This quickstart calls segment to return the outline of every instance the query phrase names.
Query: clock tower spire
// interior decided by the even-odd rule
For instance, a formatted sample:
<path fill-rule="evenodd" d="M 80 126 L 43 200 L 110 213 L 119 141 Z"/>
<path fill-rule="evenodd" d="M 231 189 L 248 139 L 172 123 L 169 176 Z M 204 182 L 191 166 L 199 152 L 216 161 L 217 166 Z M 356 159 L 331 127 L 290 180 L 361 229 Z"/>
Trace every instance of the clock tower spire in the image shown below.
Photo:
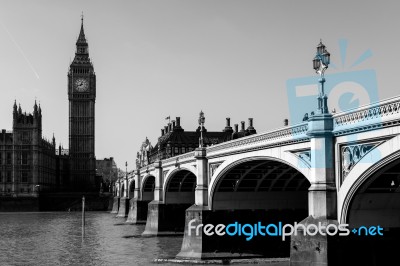
<path fill-rule="evenodd" d="M 69 144 L 70 166 L 70 188 L 74 191 L 90 191 L 96 189 L 95 180 L 95 110 L 96 88 L 96 76 L 89 55 L 89 48 L 84 31 L 83 18 L 82 14 L 80 32 L 76 44 L 76 50 L 74 59 L 71 64 L 68 73 L 68 88 L 69 110 Z"/>

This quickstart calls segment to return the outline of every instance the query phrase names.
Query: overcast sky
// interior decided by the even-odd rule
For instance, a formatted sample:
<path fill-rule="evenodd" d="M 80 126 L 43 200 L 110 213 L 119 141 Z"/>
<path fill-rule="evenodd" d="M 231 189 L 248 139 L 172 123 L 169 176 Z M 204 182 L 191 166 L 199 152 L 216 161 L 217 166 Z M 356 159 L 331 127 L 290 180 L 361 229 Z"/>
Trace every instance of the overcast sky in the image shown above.
<path fill-rule="evenodd" d="M 83 11 L 85 32 L 97 79 L 96 122 L 96 155 L 98 159 L 113 156 L 119 167 L 124 168 L 124 162 L 128 161 L 128 169 L 133 169 L 137 151 L 146 136 L 155 144 L 168 116 L 180 116 L 184 130 L 194 130 L 197 126 L 198 112 L 204 110 L 207 130 L 220 131 L 225 125 L 225 117 L 231 117 L 232 125 L 253 117 L 256 130 L 261 132 L 281 127 L 285 118 L 289 117 L 288 96 L 285 83 L 290 79 L 313 76 L 312 61 L 320 37 L 327 47 L 336 66 L 328 68 L 327 73 L 337 73 L 356 70 L 373 69 L 376 73 L 380 99 L 399 95 L 398 76 L 400 57 L 397 45 L 400 39 L 400 21 L 398 1 L 276 1 L 205 1 L 169 0 L 149 1 L 53 1 L 11 1 L 0 0 L 0 128 L 12 130 L 12 107 L 15 98 L 28 113 L 32 111 L 35 98 L 41 103 L 43 114 L 43 135 L 49 139 L 55 134 L 57 142 L 68 148 L 68 117 L 67 72 L 75 51 L 75 43 L 79 33 L 81 12 Z M 348 41 L 345 63 L 341 61 L 339 42 L 342 38 Z M 373 53 L 371 57 L 354 67 L 349 67 L 367 50 Z"/>

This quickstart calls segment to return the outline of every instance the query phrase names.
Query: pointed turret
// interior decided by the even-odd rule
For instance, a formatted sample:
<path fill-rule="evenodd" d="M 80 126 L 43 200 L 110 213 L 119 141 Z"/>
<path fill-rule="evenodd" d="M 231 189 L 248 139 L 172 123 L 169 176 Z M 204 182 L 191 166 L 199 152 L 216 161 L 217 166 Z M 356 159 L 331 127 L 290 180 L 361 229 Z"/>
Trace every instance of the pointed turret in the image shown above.
<path fill-rule="evenodd" d="M 52 141 L 53 147 L 56 147 L 56 143 L 54 134 L 53 132 L 53 136 Z"/>
<path fill-rule="evenodd" d="M 75 57 L 72 64 L 85 64 L 89 63 L 90 65 L 90 60 L 89 56 L 88 45 L 85 35 L 84 30 L 83 20 L 83 16 L 82 14 L 81 23 L 81 27 L 80 32 L 78 38 L 76 42 L 76 50 Z"/>
<path fill-rule="evenodd" d="M 21 105 L 19 103 L 18 114 L 21 115 L 22 113 Z"/>
<path fill-rule="evenodd" d="M 13 113 L 16 114 L 17 114 L 17 107 L 16 100 L 15 100 L 13 108 Z"/>
<path fill-rule="evenodd" d="M 36 100 L 35 99 L 34 110 L 34 116 L 37 116 L 38 114 L 38 108 Z"/>
<path fill-rule="evenodd" d="M 84 32 L 83 21 L 83 16 L 82 14 L 81 23 L 81 27 L 79 36 L 76 43 L 77 47 L 78 45 L 81 46 L 88 46 L 85 36 Z"/>

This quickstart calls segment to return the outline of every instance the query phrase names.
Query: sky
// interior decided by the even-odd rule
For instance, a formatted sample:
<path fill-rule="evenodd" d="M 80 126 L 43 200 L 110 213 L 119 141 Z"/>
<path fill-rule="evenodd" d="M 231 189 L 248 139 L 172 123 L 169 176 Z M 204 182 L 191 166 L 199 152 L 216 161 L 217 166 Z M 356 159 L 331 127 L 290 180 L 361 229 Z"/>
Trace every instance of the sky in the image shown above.
<path fill-rule="evenodd" d="M 96 119 L 96 158 L 114 157 L 119 167 L 123 169 L 126 160 L 130 171 L 135 168 L 136 153 L 147 136 L 154 146 L 166 123 L 165 117 L 181 117 L 181 125 L 186 131 L 196 130 L 199 112 L 203 110 L 206 118 L 205 126 L 210 132 L 224 129 L 226 117 L 230 117 L 232 125 L 253 118 L 256 131 L 262 132 L 282 127 L 284 118 L 290 118 L 290 102 L 287 88 L 288 80 L 314 76 L 317 84 L 318 77 L 312 68 L 312 60 L 315 55 L 317 45 L 321 38 L 331 55 L 332 64 L 325 73 L 333 74 L 369 69 L 375 72 L 379 100 L 399 95 L 397 76 L 400 57 L 397 46 L 400 40 L 400 17 L 398 13 L 400 3 L 393 1 L 330 1 L 190 0 L 71 1 L 37 0 L 28 1 L 14 0 L 0 0 L 0 128 L 12 130 L 12 107 L 15 99 L 25 112 L 32 112 L 35 99 L 41 104 L 43 116 L 43 136 L 50 140 L 54 132 L 57 142 L 68 148 L 68 117 L 67 72 L 75 51 L 75 43 L 79 33 L 82 11 L 84 15 L 84 26 L 90 54 L 97 78 Z M 344 39 L 347 44 L 345 58 L 339 45 Z M 366 52 L 368 56 L 357 65 L 352 64 Z"/>

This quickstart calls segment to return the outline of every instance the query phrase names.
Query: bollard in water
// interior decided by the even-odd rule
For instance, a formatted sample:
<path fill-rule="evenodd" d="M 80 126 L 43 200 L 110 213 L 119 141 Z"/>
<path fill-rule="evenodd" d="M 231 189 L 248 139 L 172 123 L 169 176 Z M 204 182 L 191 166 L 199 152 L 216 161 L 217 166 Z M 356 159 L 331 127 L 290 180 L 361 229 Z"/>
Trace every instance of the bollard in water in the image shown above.
<path fill-rule="evenodd" d="M 85 198 L 83 195 L 82 200 L 82 233 L 84 236 L 85 230 Z"/>

